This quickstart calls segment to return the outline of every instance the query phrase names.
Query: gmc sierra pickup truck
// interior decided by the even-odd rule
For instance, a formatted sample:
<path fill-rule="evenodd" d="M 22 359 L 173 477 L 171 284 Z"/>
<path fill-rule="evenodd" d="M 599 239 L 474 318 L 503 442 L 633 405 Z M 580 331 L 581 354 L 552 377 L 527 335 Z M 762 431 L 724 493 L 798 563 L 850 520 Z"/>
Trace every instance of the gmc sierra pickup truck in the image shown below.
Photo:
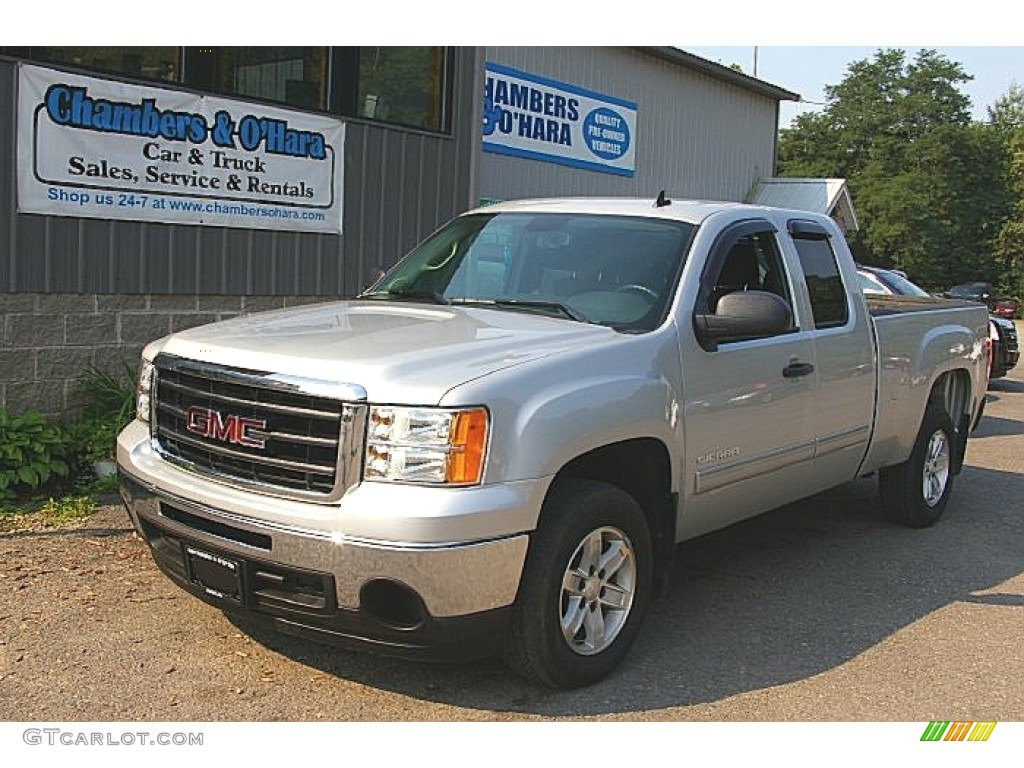
<path fill-rule="evenodd" d="M 181 332 L 151 343 L 142 354 L 136 420 L 118 436 L 122 495 L 134 525 L 168 578 L 201 599 L 309 638 L 393 654 L 455 659 L 501 652 L 512 668 L 548 686 L 575 687 L 598 680 L 618 665 L 635 637 L 652 595 L 666 580 L 677 543 L 865 475 L 878 474 L 883 514 L 903 525 L 927 527 L 941 515 L 964 457 L 967 436 L 981 415 L 987 385 L 988 319 L 984 306 L 941 298 L 864 298 L 846 241 L 831 219 L 806 212 L 722 203 L 669 201 L 568 199 L 509 202 L 466 213 L 444 226 L 354 300 L 258 314 Z"/>

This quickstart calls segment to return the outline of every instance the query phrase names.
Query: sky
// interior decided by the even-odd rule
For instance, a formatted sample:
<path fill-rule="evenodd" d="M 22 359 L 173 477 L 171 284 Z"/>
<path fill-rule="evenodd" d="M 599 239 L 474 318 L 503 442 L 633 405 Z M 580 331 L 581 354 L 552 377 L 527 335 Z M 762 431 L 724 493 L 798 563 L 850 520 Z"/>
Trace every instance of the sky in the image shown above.
<path fill-rule="evenodd" d="M 767 45 L 757 47 L 757 78 L 801 95 L 803 103 L 783 102 L 780 106 L 780 127 L 786 127 L 796 115 L 808 110 L 819 110 L 826 99 L 824 88 L 842 81 L 851 62 L 873 58 L 881 47 L 902 47 L 906 52 L 906 60 L 911 62 L 921 48 L 933 48 L 950 60 L 959 63 L 964 71 L 975 78 L 960 87 L 971 98 L 974 120 L 987 121 L 987 108 L 1007 92 L 1014 82 L 1024 87 L 1024 46 L 946 46 L 936 45 L 914 46 L 893 45 L 857 46 L 823 46 L 815 47 Z M 747 75 L 754 75 L 754 46 L 684 46 L 678 46 L 686 51 L 726 66 L 738 64 Z"/>
<path fill-rule="evenodd" d="M 910 61 L 920 48 L 935 48 L 975 78 L 964 86 L 977 120 L 987 119 L 986 109 L 1015 82 L 1024 85 L 1024 41 L 1017 16 L 1005 0 L 972 0 L 968 3 L 944 4 L 931 0 L 864 0 L 840 5 L 813 0 L 722 0 L 712 3 L 681 3 L 677 0 L 554 2 L 550 0 L 521 0 L 508 4 L 475 5 L 464 0 L 390 0 L 386 3 L 340 3 L 336 0 L 304 0 L 300 12 L 284 12 L 285 5 L 259 12 L 240 13 L 235 3 L 206 3 L 199 19 L 162 19 L 157 8 L 134 0 L 52 0 L 44 5 L 12 5 L 13 21 L 0 27 L 0 45 L 61 45 L 122 44 L 126 37 L 135 45 L 618 45 L 672 45 L 725 65 L 736 64 L 753 76 L 754 47 L 758 49 L 758 78 L 801 95 L 803 103 L 781 102 L 780 123 L 783 128 L 801 111 L 821 108 L 825 86 L 840 83 L 852 61 L 872 58 L 879 48 L 903 47 Z"/>

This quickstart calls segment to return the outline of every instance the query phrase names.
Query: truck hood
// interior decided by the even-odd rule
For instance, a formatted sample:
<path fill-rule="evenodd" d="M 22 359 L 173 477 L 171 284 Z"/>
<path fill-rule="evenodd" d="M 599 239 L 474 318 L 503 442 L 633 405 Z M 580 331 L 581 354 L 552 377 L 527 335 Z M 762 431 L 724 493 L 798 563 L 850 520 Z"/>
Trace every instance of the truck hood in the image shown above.
<path fill-rule="evenodd" d="M 324 304 L 262 313 L 186 330 L 166 338 L 149 350 L 227 366 L 359 385 L 365 389 L 371 402 L 436 405 L 447 391 L 463 383 L 514 366 L 571 349 L 613 342 L 622 336 L 608 328 L 517 311 L 469 307 L 431 306 L 416 304 L 353 301 Z"/>

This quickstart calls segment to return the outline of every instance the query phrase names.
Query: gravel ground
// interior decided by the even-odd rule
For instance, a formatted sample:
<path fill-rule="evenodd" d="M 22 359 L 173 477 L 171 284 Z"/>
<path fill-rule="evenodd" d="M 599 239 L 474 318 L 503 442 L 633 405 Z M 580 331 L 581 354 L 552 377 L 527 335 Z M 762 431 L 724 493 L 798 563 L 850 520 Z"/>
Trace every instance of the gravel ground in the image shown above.
<path fill-rule="evenodd" d="M 59 528 L 0 533 L 0 721 L 330 721 L 531 719 L 523 709 L 534 698 L 551 695 L 517 679 L 495 660 L 463 665 L 420 664 L 359 654 L 283 636 L 254 625 L 232 623 L 228 617 L 179 590 L 155 568 L 144 542 L 134 533 L 121 506 L 105 506 L 84 522 Z M 467 691 L 470 685 L 484 690 L 483 695 Z M 487 703 L 474 708 L 482 695 Z"/>
<path fill-rule="evenodd" d="M 672 596 L 657 603 L 627 664 L 607 681 L 584 691 L 550 692 L 521 681 L 495 660 L 463 665 L 429 665 L 375 657 L 322 646 L 239 623 L 177 589 L 157 569 L 119 507 L 104 507 L 83 523 L 64 528 L 0 534 L 0 721 L 397 721 L 601 719 L 624 720 L 1024 720 L 1024 660 L 1019 653 L 1024 595 L 1023 530 L 981 532 L 994 557 L 974 591 L 953 600 L 941 580 L 921 591 L 899 575 L 942 559 L 970 530 L 949 530 L 934 550 L 919 550 L 893 573 L 891 560 L 900 541 L 888 545 L 873 532 L 883 524 L 867 514 L 837 525 L 846 494 L 863 505 L 872 489 L 860 487 L 825 500 L 838 506 L 834 517 L 816 527 L 807 521 L 814 509 L 798 505 L 684 550 L 693 565 L 682 569 Z M 867 558 L 879 557 L 875 578 L 857 587 L 852 576 Z M 738 558 L 731 566 L 721 562 L 731 552 Z M 889 601 L 878 611 L 871 607 L 876 600 Z M 845 553 L 854 537 L 863 541 Z M 783 542 L 766 549 L 764 540 Z"/>

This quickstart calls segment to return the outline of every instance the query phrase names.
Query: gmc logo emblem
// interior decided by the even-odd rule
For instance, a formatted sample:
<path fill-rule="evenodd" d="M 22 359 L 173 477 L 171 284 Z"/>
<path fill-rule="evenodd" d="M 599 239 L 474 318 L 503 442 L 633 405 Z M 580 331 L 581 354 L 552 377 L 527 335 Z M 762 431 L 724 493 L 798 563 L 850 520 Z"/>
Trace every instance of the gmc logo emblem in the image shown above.
<path fill-rule="evenodd" d="M 224 442 L 262 450 L 265 446 L 266 440 L 264 436 L 258 436 L 253 432 L 265 430 L 267 426 L 266 420 L 240 417 L 230 414 L 225 415 L 213 410 L 197 406 L 188 408 L 186 415 L 186 428 L 191 433 Z"/>

